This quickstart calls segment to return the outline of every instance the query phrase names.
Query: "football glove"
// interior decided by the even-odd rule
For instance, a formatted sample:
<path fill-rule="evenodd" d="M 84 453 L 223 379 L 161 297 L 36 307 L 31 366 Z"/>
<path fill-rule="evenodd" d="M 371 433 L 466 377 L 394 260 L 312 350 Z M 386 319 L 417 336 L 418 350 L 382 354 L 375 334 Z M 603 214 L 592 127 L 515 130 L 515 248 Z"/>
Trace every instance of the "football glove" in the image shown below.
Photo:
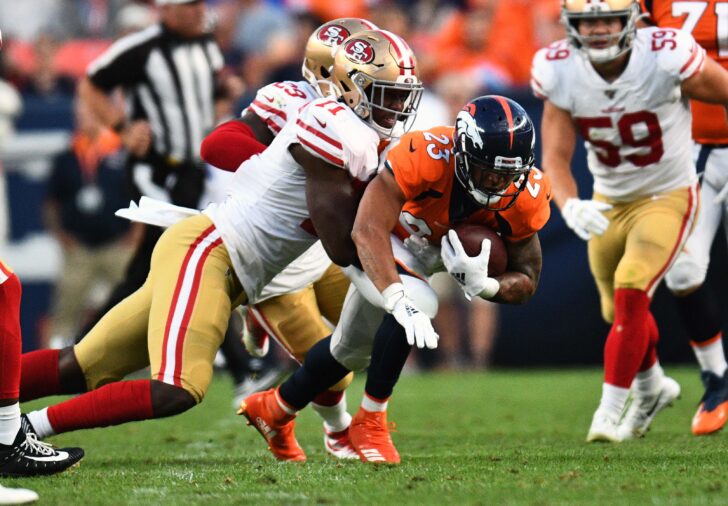
<path fill-rule="evenodd" d="M 426 239 L 415 235 L 411 235 L 404 240 L 404 245 L 417 259 L 422 265 L 428 275 L 444 270 L 444 266 L 442 260 L 439 248 L 430 244 Z"/>
<path fill-rule="evenodd" d="M 490 239 L 486 239 L 482 241 L 480 254 L 473 257 L 469 256 L 465 251 L 457 234 L 454 230 L 450 230 L 442 239 L 441 255 L 444 265 L 449 273 L 460 285 L 467 299 L 471 300 L 475 295 L 487 299 L 493 298 L 500 288 L 499 282 L 494 278 L 488 276 L 488 267 L 491 245 Z"/>
<path fill-rule="evenodd" d="M 603 202 L 592 200 L 581 200 L 577 198 L 570 198 L 565 203 L 561 211 L 567 226 L 571 229 L 583 240 L 589 240 L 595 235 L 602 236 L 609 226 L 609 219 L 604 216 L 603 212 L 610 210 L 613 206 Z"/>
<path fill-rule="evenodd" d="M 435 331 L 429 317 L 415 306 L 414 301 L 407 296 L 402 283 L 393 283 L 386 288 L 382 293 L 384 300 L 384 308 L 387 312 L 392 314 L 399 324 L 405 329 L 407 341 L 410 345 L 415 345 L 419 348 L 425 348 L 434 349 L 437 347 L 439 336 Z"/>

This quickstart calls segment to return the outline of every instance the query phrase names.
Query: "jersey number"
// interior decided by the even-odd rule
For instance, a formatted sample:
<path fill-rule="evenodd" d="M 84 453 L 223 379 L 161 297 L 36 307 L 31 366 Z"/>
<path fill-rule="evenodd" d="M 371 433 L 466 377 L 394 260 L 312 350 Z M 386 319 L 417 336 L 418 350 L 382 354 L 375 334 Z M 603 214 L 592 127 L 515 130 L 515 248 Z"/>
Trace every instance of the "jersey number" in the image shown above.
<path fill-rule="evenodd" d="M 672 4 L 672 16 L 676 18 L 687 15 L 684 22 L 682 29 L 692 33 L 708 7 L 709 2 L 685 1 L 674 1 Z M 719 57 L 728 57 L 728 2 L 715 2 L 714 11 L 717 19 L 716 34 L 716 39 Z"/>
<path fill-rule="evenodd" d="M 634 165 L 641 167 L 659 162 L 664 153 L 664 147 L 662 141 L 662 133 L 658 118 L 654 113 L 646 111 L 623 114 L 617 122 L 617 126 L 623 145 L 634 147 L 650 148 L 646 153 L 626 155 L 623 159 Z M 595 117 L 593 118 L 576 118 L 577 124 L 583 137 L 594 147 L 597 158 L 605 165 L 611 167 L 616 167 L 623 162 L 620 152 L 620 147 L 606 140 L 600 139 L 593 134 L 592 129 L 614 129 L 613 120 L 609 117 Z M 642 125 L 643 134 L 638 137 L 635 133 L 636 125 Z"/>
<path fill-rule="evenodd" d="M 316 104 L 317 107 L 320 107 L 325 109 L 335 116 L 339 112 L 345 110 L 345 107 L 339 103 L 332 100 Z"/>
<path fill-rule="evenodd" d="M 429 156 L 435 160 L 444 159 L 446 163 L 449 163 L 451 152 L 447 147 L 443 149 L 433 142 L 427 145 L 426 151 Z M 428 141 L 434 141 L 445 146 L 449 145 L 450 139 L 444 134 L 440 136 L 436 136 L 430 132 L 424 132 L 423 137 Z"/>
<path fill-rule="evenodd" d="M 667 48 L 670 50 L 676 49 L 677 45 L 675 38 L 677 34 L 676 30 L 668 29 L 664 29 L 653 32 L 652 37 L 652 51 L 658 51 Z"/>
<path fill-rule="evenodd" d="M 422 237 L 432 235 L 432 231 L 425 220 L 418 218 L 406 211 L 401 211 L 399 219 L 400 223 L 405 230 L 411 235 Z"/>
<path fill-rule="evenodd" d="M 274 86 L 283 90 L 287 94 L 292 97 L 302 98 L 306 98 L 305 93 L 300 90 L 295 83 L 287 82 L 279 82 L 274 84 Z"/>

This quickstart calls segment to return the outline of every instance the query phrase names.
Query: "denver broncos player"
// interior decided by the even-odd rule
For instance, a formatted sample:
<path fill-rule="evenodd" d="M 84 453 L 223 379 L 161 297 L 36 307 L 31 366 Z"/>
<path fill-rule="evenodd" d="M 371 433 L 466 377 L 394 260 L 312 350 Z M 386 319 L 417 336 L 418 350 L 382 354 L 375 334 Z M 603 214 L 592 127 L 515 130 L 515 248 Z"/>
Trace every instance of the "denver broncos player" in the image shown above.
<path fill-rule="evenodd" d="M 175 415 L 202 401 L 212 377 L 212 363 L 223 336 L 232 307 L 246 303 L 255 304 L 269 281 L 317 240 L 316 232 L 330 258 L 341 266 L 355 262 L 355 250 L 350 234 L 358 199 L 352 180 L 367 181 L 376 173 L 381 148 L 398 128 L 406 129 L 415 116 L 422 90 L 412 51 L 402 39 L 387 31 L 367 30 L 347 38 L 335 52 L 334 72 L 349 77 L 359 97 L 322 98 L 312 101 L 287 122 L 266 151 L 247 160 L 235 174 L 227 200 L 210 206 L 201 214 L 187 218 L 166 229 L 154 251 L 150 273 L 143 287 L 107 313 L 91 332 L 64 357 L 64 363 L 35 368 L 23 396 L 39 396 L 63 392 L 89 392 L 37 413 L 32 425 L 47 434 Z M 285 430 L 267 433 L 265 426 L 255 425 L 270 438 L 277 457 L 284 460 L 305 460 L 305 454 Z M 119 381 L 126 373 L 151 365 L 151 379 Z"/>
<path fill-rule="evenodd" d="M 330 334 L 331 329 L 326 321 L 337 324 L 349 282 L 338 266 L 331 263 L 321 244 L 317 242 L 273 279 L 262 291 L 257 303 L 247 308 L 248 331 L 244 333 L 245 346 L 257 357 L 267 352 L 269 334 L 300 364 L 311 345 Z M 350 35 L 377 27 L 367 20 L 356 18 L 339 18 L 326 23 L 313 32 L 307 42 L 302 68 L 303 80 L 271 83 L 260 89 L 249 107 L 242 111 L 240 118 L 221 125 L 207 136 L 200 147 L 202 156 L 208 163 L 233 172 L 253 154 L 261 152 L 282 129 L 290 119 L 295 119 L 299 110 L 313 100 L 327 95 L 331 92 L 328 81 L 334 61 L 333 50 Z M 324 420 L 324 444 L 328 452 L 340 458 L 357 458 L 348 440 L 348 428 L 351 418 L 347 411 L 344 390 L 352 380 L 349 376 L 314 400 L 312 407 Z M 259 327 L 266 331 L 258 340 L 252 339 L 250 330 Z"/>
<path fill-rule="evenodd" d="M 652 295 L 685 242 L 694 222 L 698 205 L 697 180 L 691 158 L 689 131 L 683 127 L 691 121 L 687 97 L 728 105 L 728 74 L 705 54 L 689 33 L 671 29 L 635 28 L 641 11 L 635 0 L 563 0 L 562 17 L 569 37 L 537 52 L 533 62 L 532 85 L 537 96 L 545 99 L 542 131 L 544 146 L 543 168 L 552 178 L 554 197 L 568 226 L 588 244 L 589 263 L 600 295 L 602 316 L 612 324 L 604 350 L 605 374 L 601 400 L 588 433 L 586 441 L 619 441 L 644 434 L 655 415 L 679 396 L 680 385 L 664 375 L 656 356 L 657 326 L 649 308 Z M 595 179 L 592 199 L 580 200 L 570 166 L 578 130 L 586 141 L 589 169 Z M 634 401 L 618 425 L 632 384 Z"/>
<path fill-rule="evenodd" d="M 468 297 L 478 296 L 502 303 L 523 303 L 535 293 L 541 268 L 541 251 L 536 233 L 549 219 L 549 181 L 533 166 L 535 136 L 532 122 L 520 105 L 504 97 L 487 96 L 475 99 L 458 114 L 455 127 L 440 127 L 404 135 L 388 154 L 385 167 L 365 190 L 352 233 L 363 269 L 351 266 L 346 269 L 353 283 L 345 302 L 341 321 L 329 343 L 325 340 L 315 344 L 302 368 L 276 390 L 255 394 L 246 400 L 247 416 L 260 415 L 273 430 L 285 425 L 321 389 L 349 372 L 369 366 L 365 395 L 350 428 L 350 438 L 363 462 L 400 463 L 400 457 L 388 433 L 386 411 L 388 402 L 412 344 L 434 348 L 438 339 L 428 322 L 437 312 L 437 296 L 427 282 L 441 253 L 420 247 L 416 256 L 403 245 L 412 235 L 433 244 L 442 243 L 442 264 L 457 279 Z M 499 231 L 505 239 L 509 255 L 508 272 L 496 277 L 488 276 L 489 241 L 485 240 L 479 256 L 469 258 L 452 228 L 459 223 L 483 223 Z M 371 327 L 372 321 L 378 326 L 367 333 L 354 331 L 355 326 Z"/>
<path fill-rule="evenodd" d="M 701 368 L 701 378 L 705 387 L 705 392 L 692 422 L 692 432 L 696 435 L 710 434 L 722 428 L 728 418 L 728 367 L 723 348 L 720 316 L 712 294 L 704 284 L 709 262 L 711 246 L 722 218 L 724 227 L 728 227 L 728 129 L 725 111 L 718 105 L 692 101 L 691 110 L 693 115 L 692 136 L 696 143 L 693 153 L 698 172 L 703 172 L 700 194 L 701 205 L 695 227 L 674 265 L 666 275 L 666 284 L 677 297 L 677 305 L 688 332 L 691 345 Z M 714 0 L 690 2 L 678 2 L 670 0 L 648 0 L 642 2 L 652 21 L 660 27 L 680 28 L 690 32 L 711 58 L 728 69 L 728 45 L 723 28 L 728 21 L 728 2 Z"/>

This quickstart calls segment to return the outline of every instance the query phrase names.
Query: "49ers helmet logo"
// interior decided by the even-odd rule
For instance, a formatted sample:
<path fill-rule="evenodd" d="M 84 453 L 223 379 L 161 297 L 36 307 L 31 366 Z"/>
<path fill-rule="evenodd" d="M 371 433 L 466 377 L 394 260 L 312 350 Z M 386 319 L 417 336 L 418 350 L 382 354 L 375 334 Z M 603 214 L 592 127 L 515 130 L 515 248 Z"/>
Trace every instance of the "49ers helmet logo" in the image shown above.
<path fill-rule="evenodd" d="M 358 64 L 364 64 L 372 62 L 374 59 L 375 55 L 373 46 L 367 41 L 360 39 L 354 39 L 347 43 L 344 48 L 345 56 L 351 61 Z"/>
<path fill-rule="evenodd" d="M 340 44 L 352 34 L 344 27 L 340 25 L 330 25 L 322 27 L 318 32 L 317 35 L 318 40 L 325 45 L 332 47 Z"/>

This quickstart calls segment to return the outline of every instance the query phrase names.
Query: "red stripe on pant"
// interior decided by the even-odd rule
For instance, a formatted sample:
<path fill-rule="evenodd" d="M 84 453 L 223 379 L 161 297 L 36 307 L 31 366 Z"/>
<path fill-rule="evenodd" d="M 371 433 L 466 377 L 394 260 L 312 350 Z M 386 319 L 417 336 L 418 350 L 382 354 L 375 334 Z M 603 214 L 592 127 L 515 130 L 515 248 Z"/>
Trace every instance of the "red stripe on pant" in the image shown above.
<path fill-rule="evenodd" d="M 174 310 L 177 303 L 184 280 L 184 275 L 188 266 L 190 259 L 198 245 L 215 229 L 213 224 L 197 237 L 193 244 L 189 247 L 183 262 L 172 299 L 165 328 L 165 332 L 163 341 L 161 367 L 157 379 L 163 382 L 164 378 L 164 373 L 167 363 L 167 347 L 169 339 L 169 335 L 174 315 Z"/>
<path fill-rule="evenodd" d="M 22 295 L 22 289 L 20 281 L 14 273 L 10 273 L 8 279 L 0 285 L 0 400 L 11 400 L 19 398 L 19 392 L 21 364 L 22 336 L 20 326 L 20 303 Z"/>

